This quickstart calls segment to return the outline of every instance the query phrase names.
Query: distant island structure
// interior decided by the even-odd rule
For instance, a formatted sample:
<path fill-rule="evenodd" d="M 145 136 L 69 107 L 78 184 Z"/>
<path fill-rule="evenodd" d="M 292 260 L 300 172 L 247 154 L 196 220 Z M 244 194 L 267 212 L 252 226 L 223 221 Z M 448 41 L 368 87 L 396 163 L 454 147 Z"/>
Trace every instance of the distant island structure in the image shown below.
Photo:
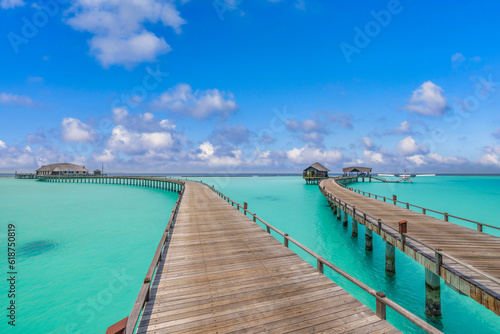
<path fill-rule="evenodd" d="M 43 166 L 36 170 L 36 176 L 55 175 L 89 175 L 89 170 L 82 166 L 74 164 L 68 163 L 57 163 Z"/>
<path fill-rule="evenodd" d="M 368 167 L 359 167 L 355 166 L 353 167 L 347 167 L 343 168 L 344 177 L 345 176 L 353 176 L 355 172 L 356 174 L 356 176 L 370 176 L 371 170 L 372 172 L 372 168 Z"/>
<path fill-rule="evenodd" d="M 315 162 L 315 163 L 308 167 L 303 171 L 303 177 L 306 181 L 306 184 L 318 184 L 321 180 L 329 178 L 328 173 L 330 170 L 328 169 L 318 162 Z"/>

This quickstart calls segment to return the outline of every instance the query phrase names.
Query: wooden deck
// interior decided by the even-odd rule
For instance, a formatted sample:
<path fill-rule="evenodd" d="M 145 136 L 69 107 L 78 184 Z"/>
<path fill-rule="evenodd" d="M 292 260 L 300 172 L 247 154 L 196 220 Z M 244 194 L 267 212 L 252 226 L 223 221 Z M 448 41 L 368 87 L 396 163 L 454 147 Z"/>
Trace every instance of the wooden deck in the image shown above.
<path fill-rule="evenodd" d="M 138 327 L 138 333 L 222 333 L 239 332 L 250 333 L 321 332 L 350 333 L 394 333 L 399 332 L 386 321 L 380 319 L 369 309 L 268 234 L 255 223 L 222 199 L 207 187 L 193 182 L 186 182 L 183 196 L 175 224 L 166 248 L 166 257 L 161 261 L 151 289 L 150 301 L 146 305 Z"/>
<path fill-rule="evenodd" d="M 356 220 L 360 223 L 364 223 L 358 214 L 363 213 L 381 220 L 384 224 L 389 225 L 392 229 L 384 227 L 379 232 L 376 224 L 365 222 L 366 226 L 383 237 L 387 241 L 430 270 L 435 271 L 435 248 L 440 249 L 442 252 L 483 272 L 498 281 L 500 277 L 500 238 L 451 223 L 429 216 L 361 195 L 340 186 L 331 178 L 322 182 L 319 186 L 339 200 L 348 204 L 347 213 L 352 216 L 352 205 L 356 210 Z M 452 287 L 469 296 L 500 316 L 500 285 L 473 270 L 443 255 L 443 263 L 439 271 L 441 278 Z M 424 243 L 428 247 L 408 239 L 405 245 L 401 242 L 401 235 L 394 231 L 398 231 L 398 221 L 408 220 L 408 231 L 407 236 Z"/>

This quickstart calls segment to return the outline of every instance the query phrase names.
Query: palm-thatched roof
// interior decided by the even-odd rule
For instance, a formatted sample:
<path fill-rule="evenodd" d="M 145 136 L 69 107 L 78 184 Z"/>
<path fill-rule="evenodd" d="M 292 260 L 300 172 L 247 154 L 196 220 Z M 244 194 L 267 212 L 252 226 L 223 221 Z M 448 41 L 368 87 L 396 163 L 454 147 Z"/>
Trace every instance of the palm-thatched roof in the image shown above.
<path fill-rule="evenodd" d="M 371 172 L 372 170 L 372 168 L 366 167 L 361 167 L 356 166 L 352 167 L 349 167 L 343 168 L 343 172 L 345 173 L 356 172 L 364 173 Z"/>
<path fill-rule="evenodd" d="M 318 162 L 316 162 L 310 166 L 303 171 L 306 171 L 310 169 L 314 169 L 318 171 L 326 172 L 331 171 Z"/>

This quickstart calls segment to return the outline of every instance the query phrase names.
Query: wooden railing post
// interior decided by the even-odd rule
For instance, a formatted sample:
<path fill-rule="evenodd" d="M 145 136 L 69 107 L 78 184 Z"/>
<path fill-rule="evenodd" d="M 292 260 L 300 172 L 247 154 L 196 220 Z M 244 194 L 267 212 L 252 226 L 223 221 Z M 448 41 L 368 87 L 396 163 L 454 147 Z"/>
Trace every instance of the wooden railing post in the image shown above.
<path fill-rule="evenodd" d="M 381 234 L 382 224 L 381 219 L 378 219 L 378 232 L 379 236 Z"/>
<path fill-rule="evenodd" d="M 386 296 L 383 292 L 379 291 L 377 291 L 376 294 L 377 295 L 376 302 L 376 314 L 380 319 L 385 320 L 386 320 L 386 305 L 384 301 L 383 300 Z"/>
<path fill-rule="evenodd" d="M 479 223 L 477 223 L 477 231 L 482 232 L 483 232 L 483 225 Z"/>
<path fill-rule="evenodd" d="M 323 263 L 318 257 L 317 262 L 317 269 L 319 273 L 323 274 L 324 269 L 323 264 Z"/>
<path fill-rule="evenodd" d="M 447 223 L 449 221 L 449 217 L 447 216 L 449 216 L 448 213 L 444 213 L 444 219 Z"/>
<path fill-rule="evenodd" d="M 438 252 L 441 252 L 441 249 L 437 248 L 435 251 L 435 263 L 436 269 L 435 267 L 435 272 L 439 277 L 440 275 L 440 268 L 442 265 L 442 255 Z"/>
<path fill-rule="evenodd" d="M 289 247 L 289 243 L 288 236 L 289 236 L 286 232 L 284 235 L 284 246 L 288 248 Z"/>

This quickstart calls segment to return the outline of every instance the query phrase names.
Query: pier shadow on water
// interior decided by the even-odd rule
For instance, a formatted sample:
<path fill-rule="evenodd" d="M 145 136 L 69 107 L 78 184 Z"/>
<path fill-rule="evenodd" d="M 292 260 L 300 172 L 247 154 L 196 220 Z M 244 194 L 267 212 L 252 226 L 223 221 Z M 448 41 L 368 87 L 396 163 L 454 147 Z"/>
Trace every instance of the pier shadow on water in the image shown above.
<path fill-rule="evenodd" d="M 51 240 L 36 240 L 22 245 L 19 249 L 19 255 L 26 258 L 41 255 L 53 251 L 60 245 L 56 242 Z"/>

